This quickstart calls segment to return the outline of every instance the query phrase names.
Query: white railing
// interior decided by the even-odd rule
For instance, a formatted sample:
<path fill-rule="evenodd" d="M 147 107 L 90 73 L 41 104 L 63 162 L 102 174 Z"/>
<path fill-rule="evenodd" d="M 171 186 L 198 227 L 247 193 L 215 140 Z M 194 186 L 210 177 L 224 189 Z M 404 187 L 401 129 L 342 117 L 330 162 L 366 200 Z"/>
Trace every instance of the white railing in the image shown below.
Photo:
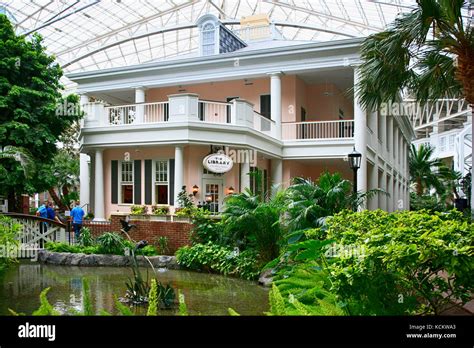
<path fill-rule="evenodd" d="M 199 100 L 198 105 L 199 119 L 205 122 L 222 124 L 223 123 L 231 123 L 231 113 L 232 105 L 231 103 L 212 101 Z"/>
<path fill-rule="evenodd" d="M 126 105 L 106 107 L 107 125 L 123 125 L 147 123 L 155 123 L 167 121 L 168 115 L 168 102 L 159 102 L 155 103 L 146 103 Z"/>
<path fill-rule="evenodd" d="M 266 134 L 274 136 L 275 128 L 275 122 L 272 120 L 265 117 L 257 112 L 254 111 L 253 116 L 253 128 L 258 131 Z"/>
<path fill-rule="evenodd" d="M 336 120 L 334 121 L 321 121 L 305 122 L 283 123 L 282 126 L 282 136 L 283 140 L 324 139 L 329 139 L 352 138 L 354 131 L 354 124 L 353 120 Z"/>

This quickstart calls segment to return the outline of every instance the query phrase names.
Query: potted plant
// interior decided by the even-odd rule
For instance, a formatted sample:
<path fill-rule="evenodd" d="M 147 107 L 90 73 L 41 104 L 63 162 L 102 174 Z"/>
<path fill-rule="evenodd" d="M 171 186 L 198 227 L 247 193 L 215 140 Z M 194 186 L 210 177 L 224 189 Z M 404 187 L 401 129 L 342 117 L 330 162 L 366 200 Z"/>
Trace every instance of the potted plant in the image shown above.
<path fill-rule="evenodd" d="M 148 209 L 149 208 L 145 205 L 132 205 L 130 209 L 131 210 L 130 213 L 132 215 L 132 219 L 137 220 L 146 220 L 150 217 L 147 215 Z"/>
<path fill-rule="evenodd" d="M 163 206 L 156 205 L 152 206 L 152 211 L 151 220 L 158 221 L 168 221 L 169 219 L 169 207 L 167 206 Z"/>

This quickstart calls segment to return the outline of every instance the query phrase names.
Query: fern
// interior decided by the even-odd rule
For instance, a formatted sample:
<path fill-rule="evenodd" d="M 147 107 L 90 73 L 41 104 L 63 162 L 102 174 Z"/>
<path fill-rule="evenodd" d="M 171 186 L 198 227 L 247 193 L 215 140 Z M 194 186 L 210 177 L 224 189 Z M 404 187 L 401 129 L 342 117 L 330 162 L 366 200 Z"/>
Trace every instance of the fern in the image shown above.
<path fill-rule="evenodd" d="M 228 308 L 228 312 L 230 316 L 240 316 L 240 314 L 233 309 L 232 308 Z"/>
<path fill-rule="evenodd" d="M 123 304 L 116 298 L 115 300 L 116 308 L 119 312 L 121 315 L 126 316 L 133 316 L 133 314 L 129 307 L 128 307 Z"/>
<path fill-rule="evenodd" d="M 270 315 L 286 315 L 287 313 L 285 302 L 277 286 L 276 286 L 273 282 L 271 291 L 269 293 L 270 311 Z"/>
<path fill-rule="evenodd" d="M 179 306 L 179 315 L 182 316 L 187 316 L 189 315 L 188 312 L 187 306 L 186 306 L 184 294 L 181 294 L 180 290 L 179 292 L 178 290 Z"/>
<path fill-rule="evenodd" d="M 289 303 L 293 305 L 297 311 L 298 314 L 296 315 L 308 316 L 312 314 L 310 310 L 303 304 L 296 299 L 293 294 L 290 294 L 289 297 Z"/>
<path fill-rule="evenodd" d="M 88 316 L 90 316 L 95 315 L 94 310 L 93 312 L 91 297 L 89 283 L 87 279 L 83 277 L 82 282 L 82 289 L 84 302 L 83 303 L 83 315 Z"/>
<path fill-rule="evenodd" d="M 55 311 L 52 305 L 48 302 L 47 297 L 47 293 L 48 293 L 50 289 L 49 287 L 45 289 L 40 293 L 40 306 L 37 310 L 33 312 L 33 316 L 52 316 L 59 315 L 59 312 Z"/>
<path fill-rule="evenodd" d="M 158 292 L 156 280 L 155 279 L 151 279 L 151 287 L 149 293 L 149 301 L 147 313 L 147 316 L 155 316 L 157 315 L 158 297 L 157 291 Z"/>

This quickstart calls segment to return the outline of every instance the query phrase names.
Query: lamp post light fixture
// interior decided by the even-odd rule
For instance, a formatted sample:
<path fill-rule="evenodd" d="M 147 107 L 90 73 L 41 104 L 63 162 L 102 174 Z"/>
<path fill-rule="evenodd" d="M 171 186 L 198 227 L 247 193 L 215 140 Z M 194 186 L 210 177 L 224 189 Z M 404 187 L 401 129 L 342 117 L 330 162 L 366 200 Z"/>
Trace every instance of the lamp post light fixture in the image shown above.
<path fill-rule="evenodd" d="M 192 190 L 193 196 L 197 196 L 195 195 L 198 193 L 199 187 L 196 185 L 194 185 Z"/>
<path fill-rule="evenodd" d="M 228 189 L 228 194 L 232 195 L 233 193 L 234 195 L 234 190 L 233 186 L 230 186 Z"/>
<path fill-rule="evenodd" d="M 353 171 L 353 188 L 354 202 L 353 211 L 357 210 L 355 199 L 357 195 L 357 172 L 360 167 L 362 154 L 356 151 L 354 146 L 352 153 L 348 154 L 349 165 L 350 167 Z"/>

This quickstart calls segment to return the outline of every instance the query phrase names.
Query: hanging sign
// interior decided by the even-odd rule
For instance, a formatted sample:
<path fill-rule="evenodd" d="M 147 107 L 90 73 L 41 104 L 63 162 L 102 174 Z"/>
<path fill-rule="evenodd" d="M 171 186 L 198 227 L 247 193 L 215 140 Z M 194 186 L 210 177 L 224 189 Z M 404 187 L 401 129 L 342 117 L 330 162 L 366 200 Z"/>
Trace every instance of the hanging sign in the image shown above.
<path fill-rule="evenodd" d="M 217 174 L 225 173 L 231 170 L 233 166 L 233 162 L 231 158 L 228 156 L 224 154 L 213 154 L 206 156 L 203 160 L 203 166 L 208 170 L 214 173 L 219 173 Z"/>

